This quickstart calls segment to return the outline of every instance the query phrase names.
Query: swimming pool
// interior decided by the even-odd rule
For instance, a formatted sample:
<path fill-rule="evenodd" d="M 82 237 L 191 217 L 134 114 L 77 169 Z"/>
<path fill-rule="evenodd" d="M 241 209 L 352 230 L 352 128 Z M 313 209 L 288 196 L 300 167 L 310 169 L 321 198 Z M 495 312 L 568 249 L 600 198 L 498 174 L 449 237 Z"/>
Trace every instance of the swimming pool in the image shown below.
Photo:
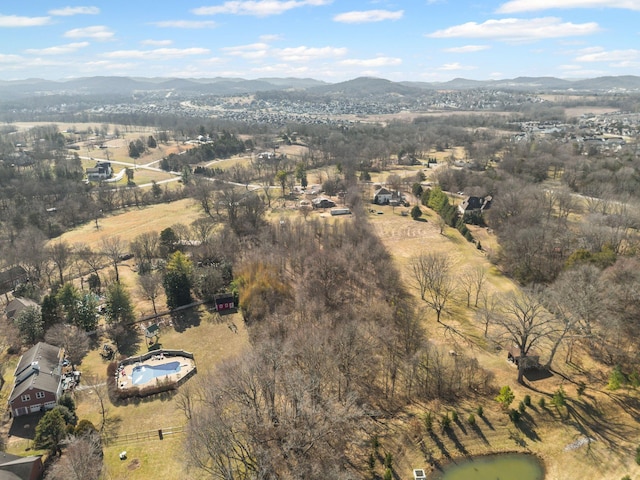
<path fill-rule="evenodd" d="M 181 366 L 180 361 L 174 361 L 165 364 L 152 366 L 150 365 L 143 365 L 135 366 L 132 371 L 131 377 L 133 385 L 137 385 L 144 384 L 156 378 L 161 377 L 180 372 Z"/>

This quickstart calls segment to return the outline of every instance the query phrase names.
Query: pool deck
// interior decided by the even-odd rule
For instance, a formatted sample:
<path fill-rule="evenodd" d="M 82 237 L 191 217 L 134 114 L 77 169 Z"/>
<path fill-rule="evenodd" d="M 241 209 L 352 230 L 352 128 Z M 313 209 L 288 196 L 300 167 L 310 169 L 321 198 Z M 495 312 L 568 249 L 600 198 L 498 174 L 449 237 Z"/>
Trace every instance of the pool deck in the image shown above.
<path fill-rule="evenodd" d="M 180 361 L 180 372 L 162 376 L 157 378 L 161 380 L 168 379 L 175 382 L 196 368 L 195 361 L 189 358 L 181 356 L 169 356 L 158 354 L 142 362 L 137 362 L 129 365 L 125 365 L 118 375 L 117 383 L 118 389 L 127 389 L 133 387 L 142 388 L 156 383 L 156 377 L 145 383 L 133 385 L 131 380 L 134 367 L 141 365 L 154 366 L 162 365 L 177 361 Z"/>

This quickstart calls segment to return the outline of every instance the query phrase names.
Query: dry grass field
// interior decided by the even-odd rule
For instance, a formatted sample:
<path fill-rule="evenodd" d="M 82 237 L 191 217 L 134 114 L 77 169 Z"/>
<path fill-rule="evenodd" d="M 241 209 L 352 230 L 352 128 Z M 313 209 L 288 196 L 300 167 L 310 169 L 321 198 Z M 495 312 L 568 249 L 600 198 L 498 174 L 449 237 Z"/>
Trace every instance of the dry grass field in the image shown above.
<path fill-rule="evenodd" d="M 619 479 L 626 474 L 640 475 L 640 467 L 633 461 L 640 434 L 637 418 L 638 394 L 634 391 L 615 394 L 606 390 L 608 369 L 593 362 L 585 352 L 579 352 L 573 365 L 563 363 L 564 353 L 559 351 L 554 364 L 555 375 L 529 382 L 527 387 L 516 384 L 516 368 L 507 361 L 505 351 L 496 349 L 496 341 L 507 342 L 490 332 L 490 339 L 484 339 L 481 326 L 474 322 L 473 309 L 467 309 L 459 293 L 443 322 L 449 329 L 437 324 L 433 312 L 426 310 L 424 325 L 430 340 L 449 349 L 475 356 L 483 367 L 492 372 L 495 386 L 509 385 L 516 394 L 515 407 L 528 394 L 532 399 L 532 404 L 517 428 L 492 398 L 476 398 L 451 405 L 435 402 L 427 405 L 417 404 L 408 409 L 405 414 L 385 425 L 387 433 L 381 444 L 394 454 L 394 461 L 401 478 L 409 478 L 412 467 L 428 467 L 418 442 L 423 437 L 427 448 L 439 465 L 469 455 L 506 451 L 522 451 L 536 454 L 544 460 L 547 470 L 547 480 L 570 480 L 580 478 Z M 423 252 L 447 253 L 451 258 L 457 272 L 480 266 L 487 269 L 490 291 L 503 292 L 518 288 L 509 279 L 501 275 L 488 261 L 485 253 L 479 251 L 454 229 L 447 229 L 442 236 L 435 222 L 435 214 L 425 209 L 424 221 L 416 221 L 400 214 L 398 208 L 376 206 L 383 214 L 371 214 L 370 220 L 377 234 L 393 256 L 407 286 L 412 289 L 410 266 L 411 258 Z M 437 425 L 433 437 L 420 430 L 424 412 L 431 411 L 438 416 L 455 409 L 460 419 L 449 433 L 443 433 Z M 557 409 L 550 404 L 551 396 L 561 385 L 567 394 L 568 408 Z M 475 228 L 473 232 L 483 245 L 495 245 L 495 239 L 484 229 Z M 483 420 L 476 415 L 477 427 L 472 427 L 467 421 L 470 412 L 476 414 L 477 405 L 482 405 L 485 413 Z M 578 382 L 584 382 L 589 386 L 583 395 L 577 393 Z M 590 444 L 573 444 L 587 437 L 594 439 Z M 542 409 L 537 403 L 542 396 L 548 405 Z"/>

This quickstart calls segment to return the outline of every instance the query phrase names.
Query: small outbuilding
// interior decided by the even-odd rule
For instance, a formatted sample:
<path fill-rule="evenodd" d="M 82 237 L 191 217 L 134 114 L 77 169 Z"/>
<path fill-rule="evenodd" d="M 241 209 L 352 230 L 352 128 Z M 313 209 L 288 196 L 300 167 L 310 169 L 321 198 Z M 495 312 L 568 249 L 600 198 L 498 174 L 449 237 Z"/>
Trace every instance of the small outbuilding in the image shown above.
<path fill-rule="evenodd" d="M 523 370 L 538 368 L 540 367 L 540 355 L 533 351 L 528 352 L 527 356 L 521 356 L 520 349 L 516 347 L 512 347 L 508 352 L 507 357 L 508 361 L 512 362 L 520 368 L 521 366 Z"/>

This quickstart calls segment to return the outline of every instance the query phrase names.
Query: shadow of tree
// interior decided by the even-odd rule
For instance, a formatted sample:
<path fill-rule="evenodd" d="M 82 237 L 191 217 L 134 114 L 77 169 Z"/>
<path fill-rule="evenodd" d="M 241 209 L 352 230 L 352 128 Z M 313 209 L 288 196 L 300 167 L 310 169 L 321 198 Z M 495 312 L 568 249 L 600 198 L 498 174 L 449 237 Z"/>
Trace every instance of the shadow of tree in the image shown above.
<path fill-rule="evenodd" d="M 455 432 L 452 428 L 450 428 L 445 430 L 445 432 L 449 439 L 453 442 L 456 449 L 465 456 L 469 454 L 465 446 L 460 441 Z"/>
<path fill-rule="evenodd" d="M 187 328 L 196 327 L 200 325 L 202 317 L 200 310 L 195 308 L 191 308 L 184 310 L 180 311 L 171 313 L 171 317 L 174 329 L 178 332 L 184 332 Z"/>
<path fill-rule="evenodd" d="M 527 442 L 523 437 L 522 433 L 520 431 L 516 430 L 509 429 L 509 439 L 513 440 L 516 445 L 522 448 L 527 448 L 528 446 Z"/>
<path fill-rule="evenodd" d="M 444 457 L 450 460 L 451 459 L 451 455 L 446 446 L 442 441 L 435 433 L 436 432 L 430 432 L 430 437 L 436 446 L 440 451 L 443 457 Z"/>
<path fill-rule="evenodd" d="M 483 415 L 484 416 L 480 416 L 480 417 L 487 426 L 489 429 L 494 430 L 496 430 L 495 429 L 489 420 Z"/>
<path fill-rule="evenodd" d="M 457 418 L 454 423 L 456 424 L 456 425 L 461 431 L 464 435 L 468 435 L 468 433 L 465 426 L 459 418 Z"/>
<path fill-rule="evenodd" d="M 475 434 L 482 440 L 485 445 L 490 445 L 490 443 L 482 431 L 480 427 L 476 422 L 475 424 L 471 425 L 471 427 Z"/>
<path fill-rule="evenodd" d="M 142 338 L 139 328 L 137 324 L 131 324 L 127 325 L 121 324 L 113 324 L 108 327 L 107 331 L 107 335 L 116 346 L 119 353 L 127 357 L 135 354 L 139 349 Z"/>
<path fill-rule="evenodd" d="M 532 416 L 526 412 L 523 412 L 520 417 L 520 418 L 516 424 L 516 427 L 529 439 L 535 442 L 540 441 L 540 438 L 538 434 L 535 429 L 536 423 Z"/>
<path fill-rule="evenodd" d="M 105 417 L 103 429 L 101 435 L 104 442 L 108 444 L 110 440 L 117 437 L 122 423 L 122 418 L 117 415 L 109 415 Z"/>

